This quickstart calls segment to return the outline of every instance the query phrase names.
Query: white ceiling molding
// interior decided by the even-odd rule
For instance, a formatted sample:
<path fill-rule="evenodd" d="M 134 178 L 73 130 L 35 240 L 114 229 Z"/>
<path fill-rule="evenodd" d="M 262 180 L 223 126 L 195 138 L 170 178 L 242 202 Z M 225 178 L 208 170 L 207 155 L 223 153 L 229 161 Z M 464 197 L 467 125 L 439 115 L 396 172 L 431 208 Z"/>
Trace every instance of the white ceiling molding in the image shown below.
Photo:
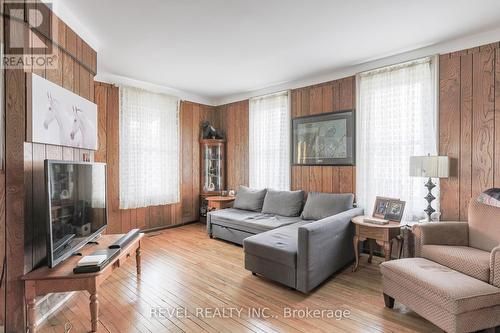
<path fill-rule="evenodd" d="M 125 85 L 138 88 L 147 90 L 153 92 L 166 94 L 176 96 L 182 100 L 208 105 L 215 106 L 216 100 L 208 97 L 198 95 L 168 87 L 138 80 L 117 75 L 108 73 L 98 73 L 95 78 L 95 81 L 97 81 L 117 85 Z"/>
<path fill-rule="evenodd" d="M 493 30 L 460 38 L 446 42 L 423 47 L 417 49 L 386 56 L 379 59 L 375 59 L 351 66 L 337 69 L 327 73 L 302 79 L 279 84 L 241 94 L 238 94 L 216 99 L 216 105 L 222 105 L 276 92 L 304 87 L 343 78 L 357 74 L 361 72 L 395 64 L 423 57 L 453 52 L 493 43 L 500 41 L 500 29 Z"/>
<path fill-rule="evenodd" d="M 145 89 L 152 91 L 176 95 L 181 99 L 203 104 L 215 106 L 222 105 L 247 99 L 258 96 L 274 93 L 280 91 L 293 89 L 321 83 L 343 78 L 365 71 L 380 67 L 387 66 L 399 63 L 422 57 L 452 52 L 479 46 L 500 41 L 500 28 L 497 29 L 459 38 L 449 41 L 419 48 L 414 50 L 406 51 L 396 54 L 383 56 L 379 59 L 370 59 L 365 62 L 351 66 L 337 69 L 330 72 L 294 81 L 285 82 L 240 94 L 232 95 L 220 98 L 212 98 L 191 93 L 180 90 L 109 73 L 98 73 L 95 79 L 99 81 L 114 84 L 123 84 Z"/>
<path fill-rule="evenodd" d="M 75 21 L 92 33 L 98 43 L 98 72 L 106 72 L 225 101 L 232 96 L 246 96 L 252 92 L 291 82 L 311 81 L 311 77 L 330 77 L 331 73 L 372 61 L 499 28 L 500 0 L 414 0 L 410 1 L 322 0 L 289 0 L 283 6 L 283 0 L 234 1 L 218 0 L 205 1 L 197 0 L 144 0 L 140 1 L 100 0 L 57 0 L 74 13 Z"/>
<path fill-rule="evenodd" d="M 425 3 L 435 3 L 430 0 L 401 4 L 383 5 L 356 1 L 348 5 L 341 0 L 314 0 L 315 6 L 296 0 L 287 5 L 286 15 L 269 16 L 281 7 L 280 0 L 270 0 L 264 17 L 247 16 L 250 9 L 260 12 L 261 5 L 241 0 L 228 3 L 221 0 L 215 0 L 209 4 L 188 2 L 165 1 L 160 3 L 150 0 L 143 3 L 121 3 L 117 0 L 100 1 L 96 0 L 41 0 L 53 3 L 53 11 L 93 48 L 98 52 L 98 74 L 96 79 L 107 83 L 124 84 L 176 95 L 185 100 L 211 105 L 220 105 L 280 91 L 316 84 L 354 75 L 360 72 L 421 57 L 451 52 L 500 41 L 500 27 L 495 18 L 500 6 L 495 0 L 483 0 L 473 4 L 465 0 L 442 1 L 430 14 Z M 125 19 L 138 8 L 155 5 L 154 19 L 146 17 L 132 28 Z M 305 10 L 311 18 L 299 26 L 288 24 L 291 17 L 302 17 Z M 199 22 L 179 30 L 178 23 L 195 14 Z M 342 31 L 343 21 L 356 14 L 356 21 L 351 30 Z M 386 18 L 379 26 L 372 26 L 373 9 Z M 133 62 L 143 49 L 151 49 L 144 56 L 142 63 L 134 67 Z M 239 37 L 243 34 L 258 44 L 260 48 L 245 48 L 246 39 Z M 141 44 L 139 51 L 127 48 L 128 37 Z M 449 2 L 457 6 L 454 12 L 441 10 Z M 119 16 L 122 10 L 125 16 L 116 17 L 116 22 L 109 24 L 109 13 Z M 321 39 L 311 39 L 311 31 L 322 31 Z M 230 26 L 235 22 L 241 23 L 242 17 L 245 24 L 233 25 L 236 29 L 228 31 L 226 25 Z M 421 26 L 421 16 L 426 15 L 428 28 Z M 209 20 L 210 15 L 220 15 L 217 24 Z M 124 7 L 114 13 L 117 2 Z M 100 5 L 99 12 L 95 12 L 96 3 Z M 152 40 L 165 42 L 152 44 Z M 317 57 L 307 57 L 311 52 Z M 281 43 L 274 45 L 275 39 Z"/>
<path fill-rule="evenodd" d="M 385 66 L 387 66 L 427 56 L 452 52 L 479 46 L 500 41 L 500 28 L 497 29 L 456 39 L 443 43 L 422 47 L 417 49 L 383 57 L 347 67 L 337 69 L 327 73 L 298 80 L 280 83 L 259 89 L 253 90 L 246 93 L 227 96 L 222 98 L 212 98 L 178 90 L 176 89 L 108 73 L 98 73 L 96 77 L 97 81 L 116 84 L 125 84 L 157 92 L 161 92 L 169 94 L 174 94 L 183 100 L 214 106 L 222 105 L 276 92 L 298 88 L 330 81 L 350 76 L 365 71 Z"/>

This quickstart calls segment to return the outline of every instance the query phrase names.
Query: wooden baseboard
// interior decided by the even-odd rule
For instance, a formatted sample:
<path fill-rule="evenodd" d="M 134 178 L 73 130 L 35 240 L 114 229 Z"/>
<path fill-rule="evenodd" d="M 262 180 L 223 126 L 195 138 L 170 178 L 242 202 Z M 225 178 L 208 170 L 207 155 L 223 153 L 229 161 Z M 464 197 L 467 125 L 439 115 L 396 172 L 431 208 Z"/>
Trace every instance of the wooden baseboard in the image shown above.
<path fill-rule="evenodd" d="M 175 228 L 180 227 L 191 224 L 198 223 L 201 221 L 189 221 L 191 222 L 186 222 L 174 225 L 164 226 L 163 226 L 152 228 L 141 230 L 141 232 L 148 233 L 156 232 L 158 231 Z"/>

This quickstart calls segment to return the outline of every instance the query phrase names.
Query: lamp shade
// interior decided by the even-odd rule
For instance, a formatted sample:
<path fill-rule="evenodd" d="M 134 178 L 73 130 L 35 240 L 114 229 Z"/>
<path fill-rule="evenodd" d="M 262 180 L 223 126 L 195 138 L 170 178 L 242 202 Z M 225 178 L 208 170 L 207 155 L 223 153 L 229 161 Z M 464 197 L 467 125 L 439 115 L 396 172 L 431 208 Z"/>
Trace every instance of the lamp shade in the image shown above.
<path fill-rule="evenodd" d="M 449 177 L 449 156 L 411 156 L 410 159 L 410 176 L 418 177 L 441 178 L 445 178 Z"/>

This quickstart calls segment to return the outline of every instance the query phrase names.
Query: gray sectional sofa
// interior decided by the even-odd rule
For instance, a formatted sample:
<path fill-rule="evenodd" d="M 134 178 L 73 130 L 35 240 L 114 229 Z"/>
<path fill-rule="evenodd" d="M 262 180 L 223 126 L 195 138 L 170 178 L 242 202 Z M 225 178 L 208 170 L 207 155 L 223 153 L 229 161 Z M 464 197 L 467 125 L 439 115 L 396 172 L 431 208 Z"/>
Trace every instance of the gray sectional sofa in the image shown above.
<path fill-rule="evenodd" d="M 313 289 L 338 270 L 354 260 L 354 250 L 352 244 L 354 230 L 350 221 L 353 217 L 364 214 L 361 208 L 353 208 L 353 194 L 345 194 L 309 193 L 304 206 L 304 191 L 292 191 L 254 190 L 240 186 L 233 208 L 210 212 L 207 218 L 207 231 L 210 237 L 217 238 L 243 245 L 245 254 L 245 268 L 254 273 L 306 293 Z"/>

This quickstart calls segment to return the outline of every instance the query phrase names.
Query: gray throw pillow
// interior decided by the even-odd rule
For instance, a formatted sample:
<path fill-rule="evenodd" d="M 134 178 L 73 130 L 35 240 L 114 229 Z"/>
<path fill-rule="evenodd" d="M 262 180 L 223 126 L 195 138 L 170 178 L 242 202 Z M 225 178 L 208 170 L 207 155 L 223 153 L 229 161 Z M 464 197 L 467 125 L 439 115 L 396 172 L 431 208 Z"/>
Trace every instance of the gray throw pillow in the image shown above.
<path fill-rule="evenodd" d="M 262 213 L 277 214 L 277 215 L 286 216 L 290 217 L 299 216 L 302 208 L 304 197 L 304 191 L 300 190 L 296 191 L 279 191 L 268 189 L 267 193 L 265 197 L 263 206 Z"/>
<path fill-rule="evenodd" d="M 233 208 L 260 212 L 266 195 L 267 189 L 252 189 L 245 186 L 240 186 L 236 195 L 235 200 L 233 204 Z"/>
<path fill-rule="evenodd" d="M 301 218 L 305 220 L 319 220 L 342 212 L 353 208 L 354 195 L 352 193 L 340 194 L 321 193 L 315 192 L 309 192 L 304 209 L 302 213 Z"/>

